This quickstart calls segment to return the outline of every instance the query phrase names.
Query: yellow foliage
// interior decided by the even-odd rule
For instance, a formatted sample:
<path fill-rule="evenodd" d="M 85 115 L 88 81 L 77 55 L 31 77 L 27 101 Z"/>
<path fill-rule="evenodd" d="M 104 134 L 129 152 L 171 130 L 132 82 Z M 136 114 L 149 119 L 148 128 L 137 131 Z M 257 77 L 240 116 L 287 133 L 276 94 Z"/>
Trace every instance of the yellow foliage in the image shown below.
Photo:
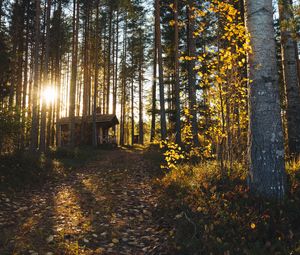
<path fill-rule="evenodd" d="M 175 24 L 175 22 L 176 21 L 173 20 L 169 21 L 169 25 L 172 26 L 176 25 Z"/>
<path fill-rule="evenodd" d="M 250 41 L 250 37 L 246 30 L 238 10 L 228 1 L 212 0 L 209 5 L 198 6 L 199 10 L 195 12 L 199 20 L 196 30 L 200 38 L 205 38 L 207 33 L 213 33 L 206 27 L 210 26 L 209 21 L 211 17 L 217 17 L 218 21 L 215 35 L 216 39 L 207 46 L 204 51 L 198 54 L 197 59 L 197 71 L 200 78 L 200 87 L 206 90 L 206 100 L 207 104 L 210 108 L 210 115 L 213 120 L 213 124 L 208 130 L 206 135 L 212 139 L 215 143 L 219 143 L 228 138 L 228 132 L 238 132 L 234 130 L 245 130 L 248 124 L 247 105 L 247 83 L 251 82 L 242 75 L 245 71 L 247 54 L 251 52 Z M 236 118 L 240 119 L 237 127 Z M 235 114 L 238 107 L 238 117 Z"/>
<path fill-rule="evenodd" d="M 199 123 L 206 127 L 201 135 L 201 144 L 200 148 L 194 146 L 191 122 L 192 116 L 188 109 L 184 109 L 184 114 L 182 132 L 182 148 L 172 142 L 164 141 L 163 145 L 165 152 L 166 165 L 163 166 L 169 170 L 178 169 L 178 164 L 184 160 L 188 160 L 195 157 L 200 158 L 212 158 L 215 150 L 214 146 L 222 143 L 235 133 L 236 140 L 245 137 L 248 123 L 247 104 L 247 85 L 250 81 L 244 77 L 247 55 L 251 51 L 249 34 L 247 33 L 239 12 L 230 1 L 211 0 L 209 4 L 201 4 L 193 9 L 195 18 L 195 26 L 194 36 L 201 38 L 211 37 L 215 39 L 205 46 L 196 56 L 182 55 L 180 61 L 196 61 L 195 69 L 200 79 L 199 86 L 202 90 L 206 106 L 205 112 L 199 114 L 200 118 Z M 210 21 L 217 18 L 217 22 L 213 25 Z M 210 125 L 206 125 L 209 118 Z"/>

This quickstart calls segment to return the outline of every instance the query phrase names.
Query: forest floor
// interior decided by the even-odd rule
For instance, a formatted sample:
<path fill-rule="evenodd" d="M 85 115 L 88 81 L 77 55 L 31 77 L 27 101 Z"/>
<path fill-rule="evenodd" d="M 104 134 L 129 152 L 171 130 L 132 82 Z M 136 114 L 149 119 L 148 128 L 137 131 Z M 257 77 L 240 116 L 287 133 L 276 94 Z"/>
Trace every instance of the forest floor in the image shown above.
<path fill-rule="evenodd" d="M 145 154 L 145 150 L 137 149 L 96 150 L 92 160 L 88 161 L 80 167 L 65 168 L 60 161 L 53 162 L 61 173 L 55 178 L 49 178 L 42 186 L 27 188 L 21 191 L 0 191 L 0 255 L 13 254 L 31 255 L 83 254 L 175 254 L 171 250 L 170 228 L 166 221 L 156 211 L 159 195 L 157 190 L 152 185 L 157 176 L 157 168 Z"/>
<path fill-rule="evenodd" d="M 0 255 L 87 255 L 96 254 L 119 255 L 195 255 L 206 254 L 223 255 L 240 254 L 244 255 L 287 254 L 300 254 L 300 160 L 287 163 L 289 190 L 285 201 L 281 204 L 256 197 L 250 192 L 246 181 L 247 169 L 237 161 L 227 173 L 221 170 L 218 162 L 210 160 L 193 164 L 187 161 L 183 162 L 175 170 L 162 172 L 160 165 L 164 163 L 162 153 L 155 146 L 132 148 L 119 148 L 111 150 L 97 150 L 89 148 L 56 150 L 45 156 L 37 156 L 26 153 L 0 158 Z"/>

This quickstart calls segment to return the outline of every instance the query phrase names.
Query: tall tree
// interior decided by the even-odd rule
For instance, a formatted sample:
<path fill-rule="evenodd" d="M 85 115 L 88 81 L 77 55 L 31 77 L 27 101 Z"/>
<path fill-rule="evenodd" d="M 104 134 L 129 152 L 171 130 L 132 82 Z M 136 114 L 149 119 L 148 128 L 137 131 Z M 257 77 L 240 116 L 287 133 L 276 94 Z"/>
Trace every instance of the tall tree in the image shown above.
<path fill-rule="evenodd" d="M 40 6 L 40 0 L 36 0 L 35 3 L 36 10 L 35 11 L 35 38 L 34 43 L 35 41 L 34 50 L 34 78 L 32 101 L 32 119 L 31 136 L 31 140 L 30 147 L 31 151 L 35 151 L 37 149 L 38 145 L 39 120 L 38 103 L 38 91 L 40 78 L 39 75 L 40 75 L 39 70 L 40 67 L 39 62 L 39 58 L 40 36 L 40 15 L 41 11 Z"/>
<path fill-rule="evenodd" d="M 45 46 L 45 55 L 43 73 L 43 85 L 40 87 L 45 90 L 49 85 L 49 77 L 48 79 L 49 71 L 49 56 L 50 46 L 49 48 L 50 43 L 50 39 L 49 35 L 50 29 L 50 25 L 51 5 L 51 0 L 47 0 L 46 13 L 45 23 L 46 27 Z M 41 93 L 42 99 L 41 122 L 40 135 L 40 144 L 39 148 L 40 152 L 45 152 L 46 148 L 46 126 L 47 108 L 46 99 L 44 94 L 43 92 Z"/>
<path fill-rule="evenodd" d="M 249 85 L 249 116 L 250 120 L 249 129 L 249 159 L 250 169 L 249 178 L 250 188 L 252 191 L 265 197 L 279 200 L 283 200 L 286 190 L 286 178 L 284 160 L 284 150 L 283 133 L 279 94 L 279 88 L 276 58 L 275 33 L 273 21 L 273 13 L 272 0 L 259 0 L 257 1 L 245 0 L 246 12 L 246 22 L 248 31 L 251 37 L 251 42 L 252 52 L 249 56 L 249 79 L 251 82 Z"/>
<path fill-rule="evenodd" d="M 156 34 L 157 34 L 156 30 L 156 26 L 155 25 L 154 34 L 154 40 L 153 65 L 152 92 L 152 98 L 151 121 L 150 142 L 153 142 L 155 137 L 156 129 L 156 109 L 157 111 L 156 104 L 156 99 L 157 81 L 157 45 Z"/>
<path fill-rule="evenodd" d="M 26 9 L 25 30 L 25 49 L 24 68 L 23 81 L 22 102 L 22 121 L 21 142 L 21 148 L 24 149 L 25 145 L 26 134 L 28 130 L 26 128 L 26 122 L 27 118 L 26 114 L 29 112 L 28 109 L 27 104 L 31 102 L 28 102 L 27 92 L 28 88 L 28 79 L 29 73 L 28 75 L 29 69 L 28 65 L 29 61 L 29 43 L 30 23 L 30 17 L 29 13 L 30 7 L 30 3 L 28 0 L 26 3 Z"/>
<path fill-rule="evenodd" d="M 69 141 L 71 147 L 75 147 L 75 112 L 76 90 L 77 68 L 78 46 L 78 42 L 79 20 L 79 0 L 74 0 L 73 3 L 73 25 L 72 46 L 72 61 L 71 80 L 69 96 L 69 102 L 70 100 L 69 106 L 70 128 L 69 127 L 70 133 Z"/>
<path fill-rule="evenodd" d="M 2 16 L 3 16 L 2 12 L 3 0 L 0 0 L 0 31 L 2 27 Z"/>
<path fill-rule="evenodd" d="M 197 111 L 196 88 L 196 79 L 195 62 L 196 62 L 195 58 L 196 46 L 194 34 L 195 30 L 194 4 L 194 0 L 188 0 L 187 13 L 187 20 L 188 24 L 187 29 L 187 42 L 188 56 L 191 58 L 188 62 L 188 89 L 189 107 L 192 118 L 191 121 L 192 127 L 193 141 L 196 146 L 199 146 L 198 131 Z"/>
<path fill-rule="evenodd" d="M 67 44 L 69 40 L 68 41 L 66 37 L 64 41 L 63 39 L 63 35 L 64 29 L 63 31 L 62 6 L 62 0 L 59 0 L 58 4 L 57 9 L 54 13 L 52 32 L 51 34 L 56 33 L 57 33 L 57 40 L 53 41 L 52 42 L 52 49 L 55 49 L 55 57 L 54 55 L 55 63 L 55 72 L 56 84 L 57 98 L 55 104 L 55 116 L 56 120 L 59 120 L 61 115 L 61 111 L 62 87 L 61 83 L 62 63 L 63 49 L 63 45 Z M 59 135 L 60 135 L 58 131 L 59 127 L 57 122 L 56 124 L 56 131 L 55 135 L 56 141 L 56 145 L 58 145 L 59 139 Z M 54 133 L 53 135 L 53 140 L 54 138 Z M 54 130 L 54 125 L 53 128 Z"/>
<path fill-rule="evenodd" d="M 162 48 L 161 37 L 160 16 L 160 0 L 155 0 L 155 17 L 156 37 L 156 41 L 158 53 L 158 57 L 159 75 L 159 88 L 160 96 L 159 94 L 160 100 L 160 111 L 161 135 L 161 139 L 164 140 L 167 138 L 166 114 L 165 109 L 164 87 L 164 76 L 163 67 Z"/>
<path fill-rule="evenodd" d="M 88 1 L 84 3 L 84 42 L 82 46 L 83 48 L 83 89 L 82 112 L 81 135 L 81 143 L 85 144 L 86 142 L 87 132 L 87 116 L 89 115 L 90 95 L 91 82 L 90 65 L 90 33 L 91 5 Z"/>
<path fill-rule="evenodd" d="M 132 69 L 131 86 L 131 145 L 133 146 L 135 142 L 135 123 L 134 106 L 134 74 L 133 70 L 134 62 L 134 57 L 132 56 Z M 132 54 L 134 51 L 134 49 L 132 49 Z"/>
<path fill-rule="evenodd" d="M 117 99 L 118 83 L 118 62 L 119 54 L 118 56 L 119 50 L 119 22 L 120 24 L 119 17 L 119 10 L 117 10 L 116 19 L 116 38 L 115 53 L 116 57 L 115 55 L 115 75 L 114 79 L 115 79 L 114 85 L 115 83 L 113 94 L 113 114 L 116 114 L 117 103 Z"/>
<path fill-rule="evenodd" d="M 293 31 L 293 26 L 294 20 L 292 8 L 292 2 L 289 0 L 278 0 L 281 32 L 282 59 L 284 79 L 286 97 L 287 105 L 286 113 L 287 117 L 288 145 L 290 155 L 291 154 L 300 154 L 300 91 L 298 73 L 298 58 L 297 43 L 293 37 L 295 37 L 295 31 Z"/>
<path fill-rule="evenodd" d="M 179 28 L 178 11 L 179 13 L 178 6 L 178 0 L 174 0 L 174 26 L 175 30 L 174 43 L 174 53 L 175 73 L 175 82 L 174 87 L 175 87 L 174 91 L 175 101 L 175 141 L 177 144 L 181 144 L 181 123 L 180 116 L 181 112 L 180 101 L 180 87 L 179 66 Z"/>
<path fill-rule="evenodd" d="M 106 114 L 109 114 L 110 110 L 109 108 L 110 106 L 110 92 L 111 74 L 111 53 L 112 39 L 111 41 L 112 35 L 112 28 L 113 12 L 113 8 L 110 4 L 109 9 L 109 26 L 108 43 L 108 47 L 107 66 L 107 79 L 106 98 Z"/>
<path fill-rule="evenodd" d="M 121 108 L 120 127 L 120 145 L 124 145 L 125 143 L 125 112 L 126 106 L 125 108 L 126 102 L 126 88 L 127 80 L 126 76 L 127 70 L 127 40 L 128 20 L 127 13 L 124 14 L 124 16 L 125 22 L 124 20 L 123 37 L 123 48 L 121 64 L 121 75 L 122 73 L 121 82 L 122 82 L 121 87 L 120 95 L 121 99 L 120 102 L 121 102 L 120 106 Z"/>
<path fill-rule="evenodd" d="M 138 74 L 139 94 L 139 144 L 144 144 L 144 130 L 143 111 L 143 65 L 144 57 L 143 46 L 144 46 L 142 41 L 143 35 L 144 37 L 143 32 L 140 27 L 139 32 L 139 52 L 138 70 Z"/>
<path fill-rule="evenodd" d="M 98 86 L 99 66 L 99 33 L 100 35 L 99 28 L 99 6 L 100 0 L 97 0 L 96 9 L 96 26 L 94 38 L 95 44 L 95 57 L 94 61 L 95 61 L 94 65 L 95 71 L 94 83 L 93 108 L 93 138 L 92 136 L 93 142 L 93 146 L 96 147 L 98 139 L 97 138 L 97 126 L 96 122 L 97 112 L 97 104 Z"/>

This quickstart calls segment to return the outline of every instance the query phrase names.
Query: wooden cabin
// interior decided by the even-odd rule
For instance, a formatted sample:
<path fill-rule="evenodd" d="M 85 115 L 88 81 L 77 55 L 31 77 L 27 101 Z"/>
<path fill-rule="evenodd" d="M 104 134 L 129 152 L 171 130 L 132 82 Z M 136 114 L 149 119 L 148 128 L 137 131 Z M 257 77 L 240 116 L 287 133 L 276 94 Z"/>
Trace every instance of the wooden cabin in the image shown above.
<path fill-rule="evenodd" d="M 116 127 L 119 123 L 118 119 L 117 119 L 116 115 L 112 114 L 96 114 L 97 145 L 111 144 L 115 145 L 117 144 L 116 133 Z M 93 145 L 93 116 L 87 116 L 84 123 L 82 116 L 75 116 L 75 145 L 77 146 L 82 144 L 89 145 Z M 70 128 L 70 117 L 66 117 L 58 120 L 57 122 L 58 142 L 58 146 L 61 147 L 67 146 L 69 144 Z M 83 136 L 83 143 L 82 140 L 82 135 Z"/>

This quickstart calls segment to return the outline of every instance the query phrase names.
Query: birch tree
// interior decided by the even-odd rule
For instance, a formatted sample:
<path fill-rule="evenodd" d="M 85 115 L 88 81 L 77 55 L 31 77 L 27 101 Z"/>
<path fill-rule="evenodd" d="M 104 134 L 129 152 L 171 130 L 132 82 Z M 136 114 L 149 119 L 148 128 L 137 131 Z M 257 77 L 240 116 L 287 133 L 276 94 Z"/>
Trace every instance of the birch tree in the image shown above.
<path fill-rule="evenodd" d="M 286 190 L 286 179 L 284 161 L 284 144 L 279 92 L 278 74 L 276 58 L 275 33 L 273 19 L 273 11 L 272 0 L 256 0 L 258 1 L 245 0 L 246 16 L 246 25 L 251 37 L 251 42 L 252 52 L 248 57 L 249 71 L 249 122 L 249 165 L 250 169 L 249 176 L 249 181 L 250 189 L 255 193 L 272 199 L 283 200 Z"/>

